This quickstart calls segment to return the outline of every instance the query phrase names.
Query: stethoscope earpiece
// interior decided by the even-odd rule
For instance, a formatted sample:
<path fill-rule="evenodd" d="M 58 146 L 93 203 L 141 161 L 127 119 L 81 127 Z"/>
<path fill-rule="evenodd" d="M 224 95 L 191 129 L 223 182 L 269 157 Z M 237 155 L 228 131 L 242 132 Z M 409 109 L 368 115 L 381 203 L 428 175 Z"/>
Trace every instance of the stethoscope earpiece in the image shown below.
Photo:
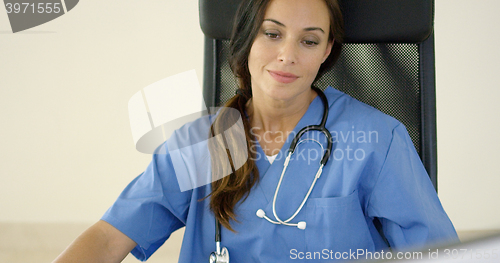
<path fill-rule="evenodd" d="M 265 212 L 261 209 L 259 209 L 256 213 L 256 215 L 260 218 L 264 218 L 265 214 Z"/>
<path fill-rule="evenodd" d="M 281 224 L 291 226 L 295 226 L 300 229 L 303 230 L 305 229 L 307 224 L 306 223 L 305 221 L 301 221 L 296 224 L 284 222 L 282 221 L 274 221 L 269 218 L 265 215 L 265 211 L 261 210 L 263 209 L 258 209 L 260 210 L 257 210 L 256 214 L 259 218 L 263 218 L 270 222 L 270 223 L 277 224 Z"/>

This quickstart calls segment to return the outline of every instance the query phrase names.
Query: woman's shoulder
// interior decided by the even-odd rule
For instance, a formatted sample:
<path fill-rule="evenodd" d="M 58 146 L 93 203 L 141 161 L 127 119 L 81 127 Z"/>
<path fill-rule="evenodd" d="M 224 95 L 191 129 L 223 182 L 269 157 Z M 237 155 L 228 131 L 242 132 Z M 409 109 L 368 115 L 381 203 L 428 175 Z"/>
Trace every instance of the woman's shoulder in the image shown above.
<path fill-rule="evenodd" d="M 391 132 L 395 128 L 403 125 L 400 121 L 389 115 L 373 107 L 354 98 L 347 94 L 332 87 L 328 87 L 324 92 L 328 100 L 330 113 L 329 116 L 330 125 L 339 125 L 353 128 L 376 129 L 380 131 L 386 130 Z"/>

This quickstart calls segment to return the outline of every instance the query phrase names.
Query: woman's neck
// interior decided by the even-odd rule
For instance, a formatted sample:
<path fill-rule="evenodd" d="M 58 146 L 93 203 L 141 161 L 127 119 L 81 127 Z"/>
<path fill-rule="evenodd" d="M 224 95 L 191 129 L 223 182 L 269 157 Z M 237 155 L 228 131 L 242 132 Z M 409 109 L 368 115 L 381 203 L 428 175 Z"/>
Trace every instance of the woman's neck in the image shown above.
<path fill-rule="evenodd" d="M 265 96 L 259 96 L 259 94 L 254 94 L 247 106 L 247 110 L 252 128 L 251 133 L 254 138 L 258 140 L 266 155 L 274 155 L 279 151 L 288 137 L 307 110 L 310 104 L 317 95 L 312 89 L 306 93 L 286 101 L 273 99 Z"/>

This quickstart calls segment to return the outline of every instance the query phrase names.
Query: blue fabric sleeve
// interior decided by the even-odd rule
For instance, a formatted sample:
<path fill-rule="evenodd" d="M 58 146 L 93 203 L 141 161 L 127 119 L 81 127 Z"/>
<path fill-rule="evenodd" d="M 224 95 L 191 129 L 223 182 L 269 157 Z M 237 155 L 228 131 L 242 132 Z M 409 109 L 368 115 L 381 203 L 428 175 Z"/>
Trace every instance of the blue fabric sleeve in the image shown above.
<path fill-rule="evenodd" d="M 429 246 L 458 241 L 456 232 L 450 220 L 444 210 L 438 198 L 434 188 L 422 163 L 404 126 L 401 124 L 394 128 L 392 140 L 389 147 L 386 158 L 378 177 L 377 181 L 369 198 L 367 209 L 368 216 L 379 219 L 381 223 L 383 232 L 391 247 L 397 249 L 420 249 L 425 246 Z"/>
<path fill-rule="evenodd" d="M 153 155 L 153 159 L 145 171 L 131 182 L 124 190 L 116 201 L 108 210 L 104 215 L 102 219 L 115 227 L 133 240 L 138 244 L 131 252 L 136 257 L 140 260 L 144 261 L 148 258 L 162 245 L 172 232 L 184 226 L 186 221 L 187 213 L 190 201 L 191 191 L 181 192 L 175 175 L 172 163 L 165 145 L 162 145 L 163 149 L 157 151 L 163 153 Z"/>

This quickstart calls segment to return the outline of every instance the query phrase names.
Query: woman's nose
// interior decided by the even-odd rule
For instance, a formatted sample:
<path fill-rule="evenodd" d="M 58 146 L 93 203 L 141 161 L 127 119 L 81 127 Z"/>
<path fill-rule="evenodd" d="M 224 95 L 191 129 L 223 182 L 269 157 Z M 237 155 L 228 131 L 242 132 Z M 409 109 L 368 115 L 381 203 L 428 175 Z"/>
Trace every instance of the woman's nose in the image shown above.
<path fill-rule="evenodd" d="M 287 65 L 289 64 L 293 64 L 297 63 L 297 48 L 296 44 L 291 41 L 283 41 L 279 51 L 278 58 L 279 61 Z"/>

